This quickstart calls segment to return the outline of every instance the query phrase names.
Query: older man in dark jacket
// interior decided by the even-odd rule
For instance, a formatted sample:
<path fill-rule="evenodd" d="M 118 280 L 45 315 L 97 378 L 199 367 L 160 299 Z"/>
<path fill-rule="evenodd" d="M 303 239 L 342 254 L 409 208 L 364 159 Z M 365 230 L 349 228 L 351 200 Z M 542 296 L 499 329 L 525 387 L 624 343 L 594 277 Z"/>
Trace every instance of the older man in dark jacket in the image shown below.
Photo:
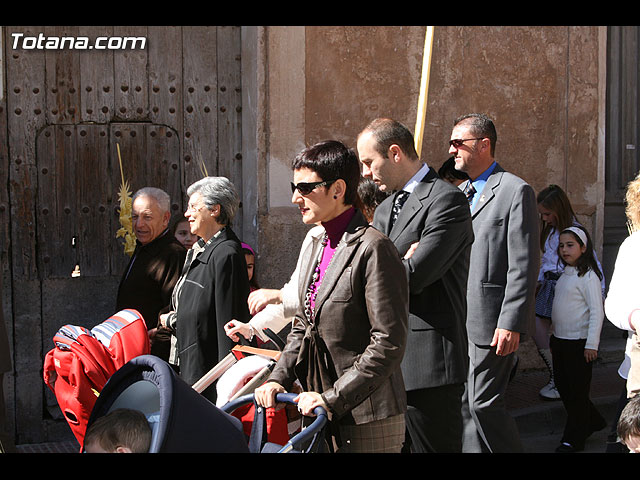
<path fill-rule="evenodd" d="M 170 196 L 161 190 L 151 187 L 145 187 L 134 194 L 132 209 L 132 221 L 137 240 L 137 246 L 123 275 L 118 290 L 116 305 L 116 311 L 128 308 L 136 309 L 141 313 L 150 332 L 152 343 L 151 353 L 165 360 L 169 359 L 170 335 L 164 330 L 157 330 L 159 313 L 170 305 L 171 294 L 183 267 L 187 251 L 176 239 L 168 227 L 170 216 Z"/>

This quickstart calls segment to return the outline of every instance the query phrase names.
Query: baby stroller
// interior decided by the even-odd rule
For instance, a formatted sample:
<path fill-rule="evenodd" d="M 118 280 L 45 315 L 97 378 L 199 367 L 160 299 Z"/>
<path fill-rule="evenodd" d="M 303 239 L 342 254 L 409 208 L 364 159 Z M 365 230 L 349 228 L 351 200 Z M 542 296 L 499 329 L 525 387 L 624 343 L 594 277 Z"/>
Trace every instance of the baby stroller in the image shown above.
<path fill-rule="evenodd" d="M 249 440 L 249 452 L 254 453 L 313 453 L 320 452 L 323 446 L 322 440 L 324 429 L 328 419 L 326 410 L 320 406 L 314 410 L 315 418 L 312 423 L 288 440 L 285 445 L 276 444 L 268 441 L 266 429 L 266 413 L 265 409 L 256 404 L 254 394 L 247 394 L 230 401 L 221 409 L 225 412 L 232 412 L 237 408 L 253 402 L 255 411 L 254 420 Z M 281 393 L 276 395 L 276 401 L 295 405 L 296 394 L 288 393 Z"/>
<path fill-rule="evenodd" d="M 264 333 L 270 340 L 271 344 L 267 343 L 257 347 L 246 345 L 237 345 L 233 347 L 227 356 L 223 359 L 192 386 L 200 394 L 216 381 L 216 406 L 222 408 L 229 402 L 244 395 L 250 394 L 268 378 L 276 363 L 284 346 L 283 339 L 269 329 L 264 329 Z M 267 437 L 270 442 L 284 444 L 288 441 L 291 435 L 299 429 L 301 417 L 295 408 L 289 407 L 281 410 L 267 409 L 263 420 Z M 249 437 L 252 431 L 255 413 L 253 402 L 247 402 L 231 412 L 233 416 L 241 420 L 245 434 Z"/>
<path fill-rule="evenodd" d="M 192 388 L 201 392 L 217 380 L 217 404 L 222 410 L 231 414 L 242 420 L 244 432 L 249 439 L 249 452 L 254 453 L 314 453 L 320 451 L 323 445 L 321 435 L 328 420 L 327 413 L 323 408 L 317 408 L 315 412 L 316 418 L 311 424 L 299 431 L 294 422 L 288 424 L 287 409 L 276 410 L 263 408 L 255 403 L 253 391 L 265 381 L 274 367 L 284 346 L 282 339 L 270 329 L 263 329 L 266 335 L 276 347 L 278 351 L 239 345 L 233 348 L 230 353 L 195 384 Z M 295 405 L 296 393 L 278 394 L 277 401 L 289 405 Z M 300 417 L 297 411 L 294 419 Z"/>
<path fill-rule="evenodd" d="M 95 404 L 87 425 L 87 429 L 99 418 L 116 409 L 121 408 L 135 409 L 143 412 L 150 424 L 152 433 L 149 453 L 248 453 L 248 446 L 240 420 L 222 411 L 181 379 L 165 361 L 152 355 L 143 355 L 133 359 L 112 375 L 102 391 Z"/>
<path fill-rule="evenodd" d="M 166 362 L 152 355 L 143 355 L 133 359 L 111 376 L 97 399 L 87 425 L 87 429 L 99 418 L 118 408 L 135 409 L 144 413 L 151 427 L 152 434 L 149 453 L 291 453 L 315 451 L 320 443 L 320 433 L 328 420 L 325 409 L 316 409 L 316 418 L 311 425 L 292 438 L 283 446 L 268 441 L 266 433 L 266 410 L 254 404 L 255 414 L 252 429 L 248 439 L 244 432 L 242 422 L 231 414 L 234 410 L 254 401 L 253 394 L 242 395 L 229 402 L 222 409 L 216 406 L 181 379 Z M 293 403 L 296 394 L 278 394 L 278 401 Z"/>

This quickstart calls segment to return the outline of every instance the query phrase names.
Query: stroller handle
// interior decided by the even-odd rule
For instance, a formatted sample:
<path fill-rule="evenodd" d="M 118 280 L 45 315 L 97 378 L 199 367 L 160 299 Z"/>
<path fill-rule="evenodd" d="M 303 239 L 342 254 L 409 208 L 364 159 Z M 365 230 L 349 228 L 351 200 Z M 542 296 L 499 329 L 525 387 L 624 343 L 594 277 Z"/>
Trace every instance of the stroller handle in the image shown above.
<path fill-rule="evenodd" d="M 328 421 L 328 415 L 326 410 L 322 406 L 317 406 L 313 412 L 316 417 L 313 422 L 289 440 L 277 453 L 286 453 L 294 449 L 299 449 L 301 445 L 313 439 L 324 427 Z M 254 402 L 254 393 L 241 396 L 225 404 L 221 409 L 227 413 L 231 413 L 236 409 L 241 406 L 249 403 Z M 275 400 L 279 403 L 287 403 L 296 405 L 295 398 L 299 395 L 292 393 L 278 393 Z"/>

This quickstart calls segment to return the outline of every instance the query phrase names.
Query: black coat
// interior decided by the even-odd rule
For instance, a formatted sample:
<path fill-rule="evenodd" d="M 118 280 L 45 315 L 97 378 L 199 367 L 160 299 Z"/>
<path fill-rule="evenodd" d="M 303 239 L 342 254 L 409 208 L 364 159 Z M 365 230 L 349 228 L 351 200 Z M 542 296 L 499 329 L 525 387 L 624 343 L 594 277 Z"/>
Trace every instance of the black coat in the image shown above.
<path fill-rule="evenodd" d="M 166 230 L 162 235 L 145 245 L 138 243 L 119 285 L 116 303 L 116 311 L 129 308 L 137 309 L 143 317 L 149 330 L 158 326 L 158 313 L 170 305 L 172 291 L 181 273 L 185 261 L 186 251 L 170 231 Z"/>
<path fill-rule="evenodd" d="M 248 295 L 250 290 L 246 263 L 240 242 L 232 229 L 226 226 L 217 237 L 212 239 L 190 264 L 188 260 L 183 273 L 186 277 L 180 291 L 176 311 L 177 319 L 176 331 L 180 370 L 180 375 L 188 384 L 192 385 L 201 378 L 213 367 L 228 354 L 234 343 L 224 332 L 224 325 L 232 319 L 247 322 L 250 317 L 247 302 Z M 211 387 L 202 393 L 211 400 L 215 402 L 215 387 Z"/>

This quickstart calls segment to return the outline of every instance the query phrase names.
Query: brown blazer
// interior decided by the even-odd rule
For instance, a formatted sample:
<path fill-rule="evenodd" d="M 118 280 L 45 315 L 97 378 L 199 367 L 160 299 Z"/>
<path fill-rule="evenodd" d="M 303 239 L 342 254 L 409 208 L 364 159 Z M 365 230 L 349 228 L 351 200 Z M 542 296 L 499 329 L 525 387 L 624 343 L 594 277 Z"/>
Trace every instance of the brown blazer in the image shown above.
<path fill-rule="evenodd" d="M 300 306 L 285 348 L 270 378 L 289 391 L 297 377 L 305 391 L 320 392 L 329 409 L 332 420 L 339 419 L 340 423 L 361 424 L 406 412 L 406 395 L 400 367 L 406 344 L 408 311 L 408 283 L 406 271 L 397 250 L 388 238 L 369 225 L 358 210 L 349 224 L 326 272 L 316 298 L 316 315 L 314 325 L 310 325 L 304 314 L 304 299 L 321 247 L 320 239 L 314 238 L 300 270 L 299 292 Z"/>

